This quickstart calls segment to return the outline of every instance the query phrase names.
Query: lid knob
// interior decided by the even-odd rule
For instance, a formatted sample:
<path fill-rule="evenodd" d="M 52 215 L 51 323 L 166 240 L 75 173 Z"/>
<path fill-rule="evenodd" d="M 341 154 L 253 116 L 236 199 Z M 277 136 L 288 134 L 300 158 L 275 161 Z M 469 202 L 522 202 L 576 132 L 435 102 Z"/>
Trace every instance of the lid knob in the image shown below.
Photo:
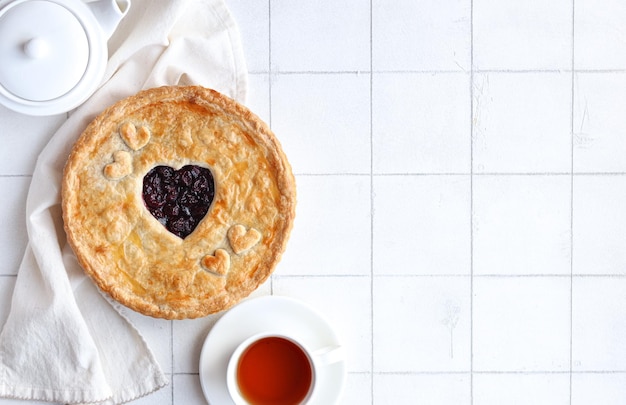
<path fill-rule="evenodd" d="M 29 40 L 24 44 L 23 49 L 24 53 L 31 59 L 42 59 L 49 54 L 50 48 L 48 42 L 43 38 L 36 37 Z"/>

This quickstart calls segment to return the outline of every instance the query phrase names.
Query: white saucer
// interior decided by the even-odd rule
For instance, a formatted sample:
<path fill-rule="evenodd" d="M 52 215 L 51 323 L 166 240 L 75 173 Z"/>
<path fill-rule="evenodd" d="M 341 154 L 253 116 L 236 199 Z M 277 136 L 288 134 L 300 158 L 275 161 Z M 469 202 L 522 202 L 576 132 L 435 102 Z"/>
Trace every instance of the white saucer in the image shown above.
<path fill-rule="evenodd" d="M 337 336 L 323 316 L 312 308 L 299 301 L 287 297 L 266 296 L 245 301 L 232 308 L 216 323 L 207 336 L 200 355 L 199 374 L 202 390 L 210 405 L 234 404 L 227 391 L 226 372 L 229 358 L 237 346 L 249 336 L 266 331 L 287 333 L 300 339 L 312 349 L 341 344 Z M 318 377 L 319 391 L 312 405 L 330 405 L 336 403 L 340 396 L 346 376 L 346 365 L 344 360 L 325 367 Z"/>

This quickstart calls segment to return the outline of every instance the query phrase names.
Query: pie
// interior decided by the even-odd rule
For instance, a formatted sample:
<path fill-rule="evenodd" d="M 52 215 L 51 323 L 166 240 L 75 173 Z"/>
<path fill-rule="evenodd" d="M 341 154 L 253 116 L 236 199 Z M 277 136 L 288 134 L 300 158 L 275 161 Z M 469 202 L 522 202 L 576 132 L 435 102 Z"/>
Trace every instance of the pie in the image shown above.
<path fill-rule="evenodd" d="M 145 315 L 169 319 L 196 318 L 227 309 L 246 297 L 270 276 L 284 251 L 294 221 L 296 197 L 294 176 L 276 137 L 265 123 L 241 104 L 213 90 L 197 86 L 167 86 L 143 91 L 113 105 L 100 114 L 83 132 L 73 147 L 64 170 L 62 186 L 62 204 L 64 225 L 68 240 L 80 264 L 100 289 L 122 304 Z"/>

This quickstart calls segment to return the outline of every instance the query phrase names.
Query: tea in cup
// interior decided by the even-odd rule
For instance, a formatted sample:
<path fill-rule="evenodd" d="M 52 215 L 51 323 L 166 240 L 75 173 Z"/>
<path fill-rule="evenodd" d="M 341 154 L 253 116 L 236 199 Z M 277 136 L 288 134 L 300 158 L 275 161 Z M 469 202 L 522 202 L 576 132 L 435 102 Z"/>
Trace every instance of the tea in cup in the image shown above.
<path fill-rule="evenodd" d="M 322 372 L 323 367 L 343 360 L 343 349 L 339 346 L 331 346 L 311 351 L 300 341 L 293 337 L 277 333 L 261 333 L 247 339 L 238 346 L 232 354 L 228 364 L 227 379 L 228 390 L 234 402 L 238 405 L 297 405 L 309 403 L 315 392 L 318 373 Z"/>

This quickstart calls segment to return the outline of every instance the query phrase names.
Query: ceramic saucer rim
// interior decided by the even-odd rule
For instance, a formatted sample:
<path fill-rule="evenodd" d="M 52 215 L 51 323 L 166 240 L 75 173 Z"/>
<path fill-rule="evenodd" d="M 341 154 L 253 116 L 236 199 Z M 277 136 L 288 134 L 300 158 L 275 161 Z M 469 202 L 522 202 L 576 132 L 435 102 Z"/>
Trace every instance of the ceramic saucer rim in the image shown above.
<path fill-rule="evenodd" d="M 269 331 L 286 333 L 298 337 L 311 346 L 313 341 L 326 345 L 343 345 L 327 319 L 318 311 L 307 304 L 292 297 L 269 295 L 245 300 L 229 310 L 215 323 L 204 340 L 199 361 L 199 375 L 202 391 L 209 404 L 217 403 L 221 404 L 226 400 L 230 400 L 226 386 L 226 368 L 229 356 L 241 341 L 254 334 Z M 313 403 L 328 404 L 338 399 L 342 392 L 346 377 L 346 360 L 328 367 L 326 373 L 320 377 L 320 382 L 323 386 Z M 278 311 L 256 316 L 268 307 Z M 307 319 L 293 319 L 298 311 Z M 247 321 L 237 325 L 237 320 Z M 209 358 L 217 353 L 218 357 Z M 224 342 L 229 339 L 233 342 Z"/>

